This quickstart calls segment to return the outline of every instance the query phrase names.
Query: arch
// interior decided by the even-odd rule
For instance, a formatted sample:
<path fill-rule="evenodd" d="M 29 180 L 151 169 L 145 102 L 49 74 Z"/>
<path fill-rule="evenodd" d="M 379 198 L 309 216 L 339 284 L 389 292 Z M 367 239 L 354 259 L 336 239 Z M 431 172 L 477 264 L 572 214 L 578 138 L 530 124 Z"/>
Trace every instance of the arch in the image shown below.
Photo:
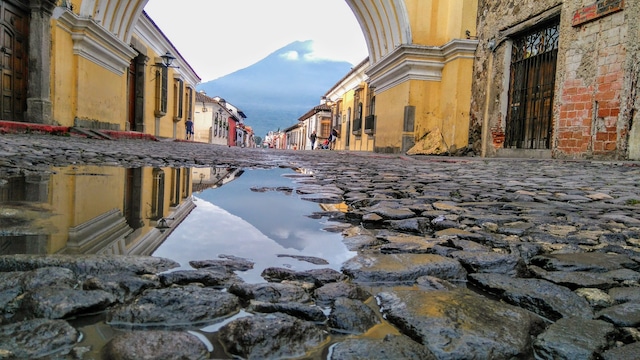
<path fill-rule="evenodd" d="M 134 28 L 140 17 L 145 6 L 149 0 L 83 0 L 80 6 L 80 15 L 92 18 L 119 39 L 126 43 L 130 41 Z"/>
<path fill-rule="evenodd" d="M 403 0 L 345 0 L 353 12 L 363 32 L 368 49 L 370 62 L 375 63 L 397 47 L 403 44 L 410 44 L 412 41 L 411 29 L 407 11 Z"/>
<path fill-rule="evenodd" d="M 412 40 L 411 29 L 407 10 L 403 0 L 344 0 L 353 12 L 364 35 L 369 54 L 370 62 L 375 63 L 389 53 L 402 44 L 411 44 Z M 80 15 L 92 18 L 110 32 L 125 43 L 129 43 L 136 25 L 146 4 L 151 0 L 83 0 L 80 7 Z"/>

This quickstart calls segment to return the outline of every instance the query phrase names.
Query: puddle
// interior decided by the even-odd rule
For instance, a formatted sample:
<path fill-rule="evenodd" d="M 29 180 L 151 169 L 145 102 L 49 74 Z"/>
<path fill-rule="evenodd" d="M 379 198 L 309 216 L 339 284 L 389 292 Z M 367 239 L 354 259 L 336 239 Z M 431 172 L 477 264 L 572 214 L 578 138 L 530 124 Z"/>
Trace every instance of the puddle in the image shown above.
<path fill-rule="evenodd" d="M 356 255 L 342 244 L 342 235 L 322 230 L 328 223 L 308 216 L 322 210 L 318 203 L 303 200 L 294 191 L 288 192 L 295 184 L 291 178 L 284 176 L 295 172 L 288 169 L 272 169 L 268 170 L 248 170 L 219 189 L 207 189 L 193 195 L 196 206 L 189 215 L 158 248 L 152 255 L 170 258 L 181 263 L 181 268 L 190 269 L 189 260 L 217 259 L 219 255 L 232 255 L 253 261 L 255 265 L 252 270 L 237 273 L 247 283 L 267 282 L 259 276 L 266 267 L 283 267 L 297 271 L 328 267 L 339 271 L 343 262 Z M 326 260 L 327 264 L 315 264 L 302 260 L 305 256 Z"/>
<path fill-rule="evenodd" d="M 0 179 L 0 255 L 27 254 L 111 254 L 150 255 L 169 258 L 178 262 L 181 269 L 191 269 L 188 261 L 216 259 L 221 255 L 230 255 L 254 261 L 254 269 L 237 273 L 247 283 L 266 282 L 260 275 L 266 267 L 283 267 L 297 271 L 321 268 L 340 270 L 342 263 L 356 255 L 342 243 L 342 234 L 325 230 L 333 225 L 325 218 L 316 216 L 319 211 L 345 211 L 345 204 L 336 203 L 332 189 L 306 183 L 310 174 L 282 168 L 245 170 L 224 168 L 190 169 L 160 168 L 140 168 L 134 169 L 92 166 L 74 166 L 53 169 L 45 174 L 22 174 Z M 99 358 L 102 346 L 120 331 L 105 324 L 103 314 L 69 320 L 84 335 L 80 346 L 89 346 L 92 350 L 85 356 Z M 216 332 L 221 324 L 213 324 L 205 328 L 193 330 L 210 341 L 206 346 L 215 348 L 211 356 L 225 358 L 216 342 Z M 235 317 L 251 316 L 243 311 Z M 294 189 L 305 187 L 299 192 Z"/>

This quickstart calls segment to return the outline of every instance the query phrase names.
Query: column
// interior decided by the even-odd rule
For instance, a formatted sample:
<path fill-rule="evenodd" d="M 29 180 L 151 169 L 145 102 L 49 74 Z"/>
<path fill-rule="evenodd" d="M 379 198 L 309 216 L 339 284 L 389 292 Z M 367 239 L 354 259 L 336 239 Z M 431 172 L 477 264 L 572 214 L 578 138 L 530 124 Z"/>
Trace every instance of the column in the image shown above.
<path fill-rule="evenodd" d="M 30 0 L 30 5 L 31 13 L 30 17 L 29 48 L 29 69 L 27 91 L 27 104 L 26 121 L 35 123 L 52 124 L 52 104 L 50 99 L 51 45 L 51 20 L 52 12 L 56 5 L 55 0 Z"/>

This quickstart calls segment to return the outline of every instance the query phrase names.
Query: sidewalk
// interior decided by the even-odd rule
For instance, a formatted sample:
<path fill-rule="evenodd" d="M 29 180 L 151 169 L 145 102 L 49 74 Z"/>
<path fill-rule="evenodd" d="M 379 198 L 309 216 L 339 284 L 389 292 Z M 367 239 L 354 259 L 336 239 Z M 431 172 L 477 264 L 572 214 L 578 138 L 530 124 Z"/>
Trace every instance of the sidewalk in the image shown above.
<path fill-rule="evenodd" d="M 90 138 L 114 140 L 115 139 L 136 139 L 154 141 L 160 141 L 155 136 L 138 132 L 128 131 L 105 130 L 103 129 L 98 130 L 61 126 L 31 123 L 8 121 L 1 120 L 0 123 L 0 134 L 15 133 L 37 133 L 57 135 L 68 136 L 77 136 Z"/>

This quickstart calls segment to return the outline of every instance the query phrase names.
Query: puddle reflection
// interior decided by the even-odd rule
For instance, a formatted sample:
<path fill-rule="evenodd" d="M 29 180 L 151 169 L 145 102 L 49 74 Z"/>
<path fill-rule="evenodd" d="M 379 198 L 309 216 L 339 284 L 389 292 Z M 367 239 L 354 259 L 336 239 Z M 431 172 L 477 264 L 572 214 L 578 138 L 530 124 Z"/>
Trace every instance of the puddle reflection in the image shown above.
<path fill-rule="evenodd" d="M 125 169 L 116 167 L 73 166 L 53 169 L 48 173 L 15 175 L 0 179 L 0 255 L 23 254 L 93 254 L 152 255 L 170 258 L 180 263 L 183 268 L 190 268 L 188 261 L 214 259 L 221 255 L 235 255 L 255 262 L 254 269 L 238 275 L 248 282 L 264 282 L 260 275 L 264 268 L 274 266 L 300 270 L 327 267 L 338 270 L 343 262 L 356 254 L 344 246 L 341 235 L 323 230 L 324 222 L 309 216 L 327 207 L 316 202 L 302 200 L 295 190 L 297 184 L 302 186 L 308 174 L 283 168 L 267 169 L 201 168 L 196 169 L 150 168 Z M 325 259 L 328 265 L 317 265 L 295 258 L 304 256 Z"/>
<path fill-rule="evenodd" d="M 191 169 L 155 168 L 142 168 L 130 169 L 114 167 L 84 166 L 72 166 L 52 169 L 47 173 L 37 174 L 31 173 L 8 176 L 0 179 L 0 255 L 21 254 L 123 254 L 149 255 L 168 235 L 167 229 L 159 226 L 160 220 L 169 216 L 179 222 L 194 208 L 191 195 Z"/>
<path fill-rule="evenodd" d="M 25 254 L 78 254 L 151 255 L 165 257 L 181 263 L 181 269 L 190 269 L 189 261 L 217 259 L 219 255 L 232 255 L 254 261 L 254 269 L 237 273 L 245 281 L 251 283 L 266 282 L 260 275 L 266 267 L 284 267 L 298 271 L 326 267 L 338 270 L 345 261 L 356 255 L 343 244 L 341 234 L 323 230 L 327 225 L 324 220 L 310 217 L 315 213 L 327 209 L 342 209 L 344 204 L 324 204 L 303 200 L 294 189 L 305 181 L 305 176 L 290 169 L 248 170 L 222 168 L 200 169 L 150 168 L 129 169 L 115 167 L 74 166 L 51 169 L 49 173 L 12 175 L 0 178 L 0 255 Z M 119 331 L 105 323 L 103 314 L 76 318 L 72 322 L 83 335 L 81 345 L 91 349 L 87 356 L 101 359 L 101 349 Z M 232 358 L 211 345 L 221 324 L 214 324 L 199 330 L 199 336 L 216 357 Z M 322 258 L 328 263 L 316 265 L 304 258 Z M 251 315 L 242 311 L 233 318 Z"/>
<path fill-rule="evenodd" d="M 356 254 L 345 247 L 340 234 L 323 231 L 324 223 L 308 216 L 320 210 L 319 204 L 302 200 L 293 192 L 278 191 L 274 190 L 261 192 L 251 191 L 257 187 L 270 189 L 295 187 L 294 181 L 282 175 L 294 173 L 287 169 L 271 169 L 269 170 L 248 170 L 237 176 L 220 189 L 210 188 L 193 195 L 197 206 L 191 213 L 153 254 L 154 256 L 167 257 L 179 262 L 182 268 L 190 268 L 188 261 L 214 259 L 221 255 L 232 255 L 245 258 L 255 262 L 254 269 L 238 273 L 247 283 L 265 282 L 260 275 L 264 268 L 273 266 L 289 268 L 298 271 L 326 267 L 339 270 L 342 263 Z M 304 256 L 312 256 L 326 260 L 329 265 L 317 265 L 288 257 L 281 257 L 277 255 Z"/>

